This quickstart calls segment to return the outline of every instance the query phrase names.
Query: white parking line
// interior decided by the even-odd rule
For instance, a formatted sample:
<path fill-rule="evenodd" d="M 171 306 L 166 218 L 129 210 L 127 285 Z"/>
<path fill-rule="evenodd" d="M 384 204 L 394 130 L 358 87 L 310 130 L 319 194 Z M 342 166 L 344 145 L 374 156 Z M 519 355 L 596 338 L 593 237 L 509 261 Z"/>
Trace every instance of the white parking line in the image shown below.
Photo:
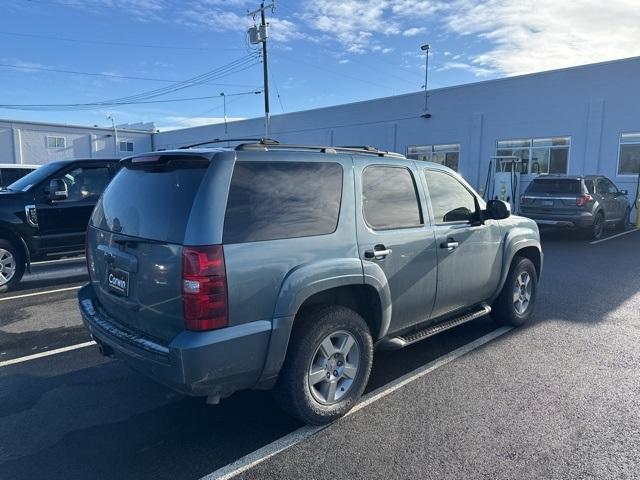
<path fill-rule="evenodd" d="M 83 343 L 69 346 L 53 350 L 43 352 L 31 355 L 0 362 L 0 368 L 11 365 L 21 363 L 40 358 L 58 354 L 86 347 L 97 344 L 95 341 L 89 341 Z"/>
<path fill-rule="evenodd" d="M 43 295 L 54 293 L 69 291 L 81 289 L 82 285 L 79 286 L 70 287 L 64 288 L 51 290 L 20 295 L 13 296 L 0 298 L 0 302 L 5 301 L 16 299 L 24 298 Z"/>
<path fill-rule="evenodd" d="M 510 331 L 513 327 L 501 327 L 447 354 L 442 356 L 380 388 L 365 395 L 362 399 L 346 416 L 350 415 L 383 398 L 412 382 L 472 351 L 502 335 Z M 304 426 L 289 434 L 205 476 L 200 480 L 226 480 L 234 477 L 252 468 L 279 453 L 301 442 L 322 430 L 328 426 Z"/>
<path fill-rule="evenodd" d="M 619 233 L 606 238 L 590 242 L 592 245 L 607 241 L 627 234 L 639 231 L 636 227 L 634 229 Z"/>

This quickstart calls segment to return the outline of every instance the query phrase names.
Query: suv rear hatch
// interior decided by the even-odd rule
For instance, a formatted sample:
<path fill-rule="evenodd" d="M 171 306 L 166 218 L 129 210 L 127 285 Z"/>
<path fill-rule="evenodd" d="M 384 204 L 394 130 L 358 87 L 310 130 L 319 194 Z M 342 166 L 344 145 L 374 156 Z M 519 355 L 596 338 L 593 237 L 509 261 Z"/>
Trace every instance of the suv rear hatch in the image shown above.
<path fill-rule="evenodd" d="M 571 178 L 536 178 L 530 184 L 521 198 L 520 207 L 520 212 L 524 214 L 540 214 L 569 215 L 577 213 L 579 209 L 578 203 L 583 195 L 583 187 L 581 179 Z"/>
<path fill-rule="evenodd" d="M 87 233 L 87 257 L 90 277 L 99 301 L 99 307 L 112 319 L 125 328 L 145 335 L 165 345 L 185 328 L 182 297 L 182 247 L 193 204 L 210 162 L 206 157 L 191 155 L 157 155 L 138 157 L 123 161 L 123 167 L 106 189 L 93 213 Z"/>

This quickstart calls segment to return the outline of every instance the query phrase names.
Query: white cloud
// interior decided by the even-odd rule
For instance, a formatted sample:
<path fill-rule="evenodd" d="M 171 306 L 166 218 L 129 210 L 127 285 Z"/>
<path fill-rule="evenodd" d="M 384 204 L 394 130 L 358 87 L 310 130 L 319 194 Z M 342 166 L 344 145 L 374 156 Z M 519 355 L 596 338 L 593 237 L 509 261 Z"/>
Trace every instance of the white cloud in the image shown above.
<path fill-rule="evenodd" d="M 163 131 L 185 128 L 208 125 L 224 123 L 224 117 L 194 117 L 172 116 L 167 116 L 157 123 L 157 128 Z M 242 120 L 245 118 L 243 117 L 227 117 L 227 122 Z"/>
<path fill-rule="evenodd" d="M 410 37 L 416 36 L 426 31 L 426 28 L 422 27 L 413 27 L 403 31 L 402 34 L 403 36 Z"/>
<path fill-rule="evenodd" d="M 605 5 L 599 0 L 560 1 L 556 0 L 459 0 L 451 8 L 447 21 L 448 28 L 454 32 L 463 35 L 475 35 L 491 43 L 493 47 L 474 57 L 474 67 L 493 69 L 511 75 L 540 71 L 639 55 L 640 23 L 638 19 L 638 0 L 608 0 Z"/>
<path fill-rule="evenodd" d="M 460 70 L 467 71 L 478 77 L 485 77 L 495 73 L 495 71 L 489 68 L 483 67 L 462 62 L 446 62 L 441 66 L 436 68 L 435 71 Z"/>
<path fill-rule="evenodd" d="M 350 62 L 350 60 L 348 59 L 340 59 L 338 63 L 341 64 L 346 64 Z"/>

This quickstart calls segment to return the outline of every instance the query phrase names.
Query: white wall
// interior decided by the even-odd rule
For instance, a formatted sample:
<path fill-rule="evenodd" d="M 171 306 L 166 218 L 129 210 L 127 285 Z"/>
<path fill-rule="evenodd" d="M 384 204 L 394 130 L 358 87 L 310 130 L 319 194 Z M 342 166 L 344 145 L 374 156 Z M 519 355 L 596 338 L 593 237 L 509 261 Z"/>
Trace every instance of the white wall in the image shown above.
<path fill-rule="evenodd" d="M 44 164 L 51 161 L 64 159 L 79 158 L 120 157 L 131 155 L 131 152 L 121 152 L 117 150 L 114 141 L 113 131 L 109 129 L 5 121 L 0 120 L 0 163 Z M 118 141 L 132 141 L 134 145 L 134 153 L 140 153 L 152 150 L 152 133 L 123 131 L 118 131 Z M 65 137 L 65 148 L 47 148 L 47 136 Z"/>

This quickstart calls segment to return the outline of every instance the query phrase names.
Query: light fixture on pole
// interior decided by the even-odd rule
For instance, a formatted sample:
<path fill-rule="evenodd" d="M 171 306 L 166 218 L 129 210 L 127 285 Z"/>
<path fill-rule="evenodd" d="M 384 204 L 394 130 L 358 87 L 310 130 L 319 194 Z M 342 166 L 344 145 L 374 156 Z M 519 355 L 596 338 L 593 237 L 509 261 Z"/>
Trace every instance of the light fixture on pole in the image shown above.
<path fill-rule="evenodd" d="M 430 44 L 424 44 L 419 48 L 426 53 L 425 54 L 426 59 L 425 64 L 425 81 L 424 86 L 425 102 L 423 118 L 430 118 L 431 116 L 428 110 L 428 70 L 429 58 Z"/>

